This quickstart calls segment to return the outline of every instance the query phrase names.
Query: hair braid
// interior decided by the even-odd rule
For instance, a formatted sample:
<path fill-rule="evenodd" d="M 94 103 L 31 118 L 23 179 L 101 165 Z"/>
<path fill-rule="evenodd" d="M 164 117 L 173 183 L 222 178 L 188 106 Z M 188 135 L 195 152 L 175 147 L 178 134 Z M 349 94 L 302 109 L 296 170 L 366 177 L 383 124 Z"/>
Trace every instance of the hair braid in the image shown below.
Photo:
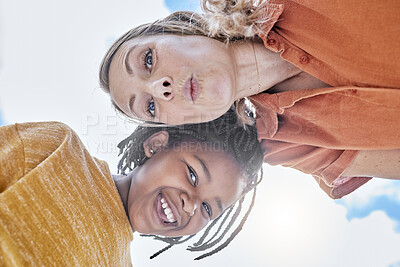
<path fill-rule="evenodd" d="M 232 233 L 228 239 L 222 244 L 215 249 L 196 258 L 195 259 L 195 260 L 199 260 L 212 255 L 220 251 L 229 245 L 229 244 L 240 231 L 242 230 L 243 226 L 247 219 L 253 207 L 255 202 L 256 192 L 256 188 L 254 188 L 254 190 L 252 200 L 250 206 L 245 215 L 242 219 L 239 225 Z"/>
<path fill-rule="evenodd" d="M 230 207 L 229 209 L 211 223 L 206 229 L 204 233 L 200 239 L 195 243 L 191 246 L 197 247 L 203 244 L 203 243 L 205 239 L 208 235 L 210 231 L 222 217 L 224 217 L 223 221 L 222 221 L 217 230 L 214 234 L 210 239 L 213 239 L 220 231 L 222 227 L 225 223 L 227 219 L 231 213 L 233 209 L 233 207 Z"/>
<path fill-rule="evenodd" d="M 166 251 L 171 248 L 174 244 L 170 244 L 168 245 L 162 249 L 158 251 L 151 256 L 150 255 L 150 259 L 152 259 L 156 257 L 162 253 Z"/>
<path fill-rule="evenodd" d="M 162 237 L 155 235 L 147 235 L 143 234 L 140 236 L 147 237 L 153 237 L 153 239 L 161 241 L 170 244 L 158 251 L 151 256 L 150 255 L 150 259 L 152 259 L 156 257 L 160 254 L 166 251 L 172 247 L 172 246 L 183 243 L 187 241 L 195 236 L 195 234 L 188 237 L 182 240 L 180 240 L 184 237 L 175 237 L 177 238 L 171 237 Z"/>
<path fill-rule="evenodd" d="M 190 251 L 202 251 L 208 249 L 212 247 L 216 244 L 220 242 L 233 225 L 236 219 L 239 215 L 242 208 L 243 200 L 244 202 L 244 197 L 242 197 L 239 201 L 235 212 L 232 217 L 228 224 L 222 233 L 216 240 L 212 241 L 210 240 L 202 245 L 203 246 L 195 247 L 189 246 L 188 249 Z"/>

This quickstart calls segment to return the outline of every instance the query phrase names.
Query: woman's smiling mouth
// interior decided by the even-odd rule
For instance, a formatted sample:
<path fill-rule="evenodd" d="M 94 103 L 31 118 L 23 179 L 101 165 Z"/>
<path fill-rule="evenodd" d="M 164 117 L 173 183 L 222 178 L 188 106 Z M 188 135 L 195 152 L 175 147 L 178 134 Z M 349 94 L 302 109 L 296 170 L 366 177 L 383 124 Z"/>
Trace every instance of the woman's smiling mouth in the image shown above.
<path fill-rule="evenodd" d="M 194 103 L 197 98 L 198 98 L 200 93 L 200 88 L 197 80 L 192 74 L 185 82 L 183 86 L 182 93 L 185 99 L 190 102 L 193 103 Z"/>

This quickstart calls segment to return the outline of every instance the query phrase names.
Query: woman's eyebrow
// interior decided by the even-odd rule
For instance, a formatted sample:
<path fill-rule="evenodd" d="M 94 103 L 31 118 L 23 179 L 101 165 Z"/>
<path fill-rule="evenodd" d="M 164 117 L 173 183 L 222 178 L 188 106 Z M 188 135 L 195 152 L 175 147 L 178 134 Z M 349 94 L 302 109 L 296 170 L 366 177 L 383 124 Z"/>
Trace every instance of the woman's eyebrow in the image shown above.
<path fill-rule="evenodd" d="M 129 108 L 132 114 L 135 114 L 133 115 L 137 116 L 135 112 L 134 111 L 134 104 L 136 97 L 136 95 L 132 95 L 132 97 L 130 99 L 129 104 Z"/>
<path fill-rule="evenodd" d="M 211 176 L 209 171 L 206 165 L 202 159 L 196 155 L 194 157 L 198 160 L 201 165 L 202 165 L 203 171 L 204 172 L 206 176 L 208 181 L 210 182 L 211 180 Z"/>
<path fill-rule="evenodd" d="M 134 50 L 137 46 L 138 45 L 133 45 L 135 46 L 132 46 L 126 54 L 124 60 L 124 62 L 125 68 L 128 74 L 133 75 L 133 70 L 130 65 L 129 62 L 129 57 L 130 53 L 134 51 Z"/>

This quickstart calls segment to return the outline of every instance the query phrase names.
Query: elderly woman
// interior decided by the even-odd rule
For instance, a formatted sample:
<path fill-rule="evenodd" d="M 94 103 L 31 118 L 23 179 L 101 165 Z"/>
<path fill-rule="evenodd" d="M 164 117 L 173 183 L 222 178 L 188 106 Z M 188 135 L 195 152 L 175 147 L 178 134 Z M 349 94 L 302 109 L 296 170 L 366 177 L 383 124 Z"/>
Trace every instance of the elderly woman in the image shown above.
<path fill-rule="evenodd" d="M 164 19 L 132 29 L 116 41 L 107 53 L 100 68 L 100 82 L 103 89 L 109 93 L 116 109 L 137 121 L 156 122 L 179 124 L 212 120 L 221 115 L 234 103 L 240 117 L 247 111 L 243 99 L 248 97 L 256 109 L 258 134 L 265 152 L 264 161 L 270 164 L 288 166 L 313 175 L 320 185 L 331 197 L 338 198 L 351 192 L 374 176 L 399 179 L 400 169 L 400 115 L 400 49 L 400 37 L 397 33 L 400 29 L 400 1 L 318 1 L 314 0 L 230 1 L 211 1 L 203 0 L 204 15 L 188 12 L 177 12 Z"/>

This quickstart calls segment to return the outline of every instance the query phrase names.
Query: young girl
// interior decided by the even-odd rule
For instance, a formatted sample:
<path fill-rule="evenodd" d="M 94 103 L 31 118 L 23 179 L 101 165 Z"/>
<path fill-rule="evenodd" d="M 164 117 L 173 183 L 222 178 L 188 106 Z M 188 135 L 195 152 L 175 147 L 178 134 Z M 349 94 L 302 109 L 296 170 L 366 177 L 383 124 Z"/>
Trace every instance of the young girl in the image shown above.
<path fill-rule="evenodd" d="M 176 237 L 195 234 L 211 221 L 217 218 L 226 210 L 232 210 L 236 201 L 244 198 L 245 194 L 256 187 L 262 162 L 262 154 L 254 128 L 250 127 L 246 130 L 238 126 L 234 114 L 230 113 L 215 122 L 178 128 L 139 128 L 124 143 L 128 145 L 123 158 L 123 170 L 131 165 L 132 159 L 134 168 L 129 174 L 112 177 L 106 164 L 90 155 L 75 133 L 66 125 L 54 122 L 16 124 L 0 128 L 0 139 L 4 140 L 0 145 L 0 266 L 34 265 L 38 266 L 63 265 L 130 266 L 129 244 L 132 240 L 132 231 L 171 237 L 164 239 L 170 243 L 178 243 Z"/>

